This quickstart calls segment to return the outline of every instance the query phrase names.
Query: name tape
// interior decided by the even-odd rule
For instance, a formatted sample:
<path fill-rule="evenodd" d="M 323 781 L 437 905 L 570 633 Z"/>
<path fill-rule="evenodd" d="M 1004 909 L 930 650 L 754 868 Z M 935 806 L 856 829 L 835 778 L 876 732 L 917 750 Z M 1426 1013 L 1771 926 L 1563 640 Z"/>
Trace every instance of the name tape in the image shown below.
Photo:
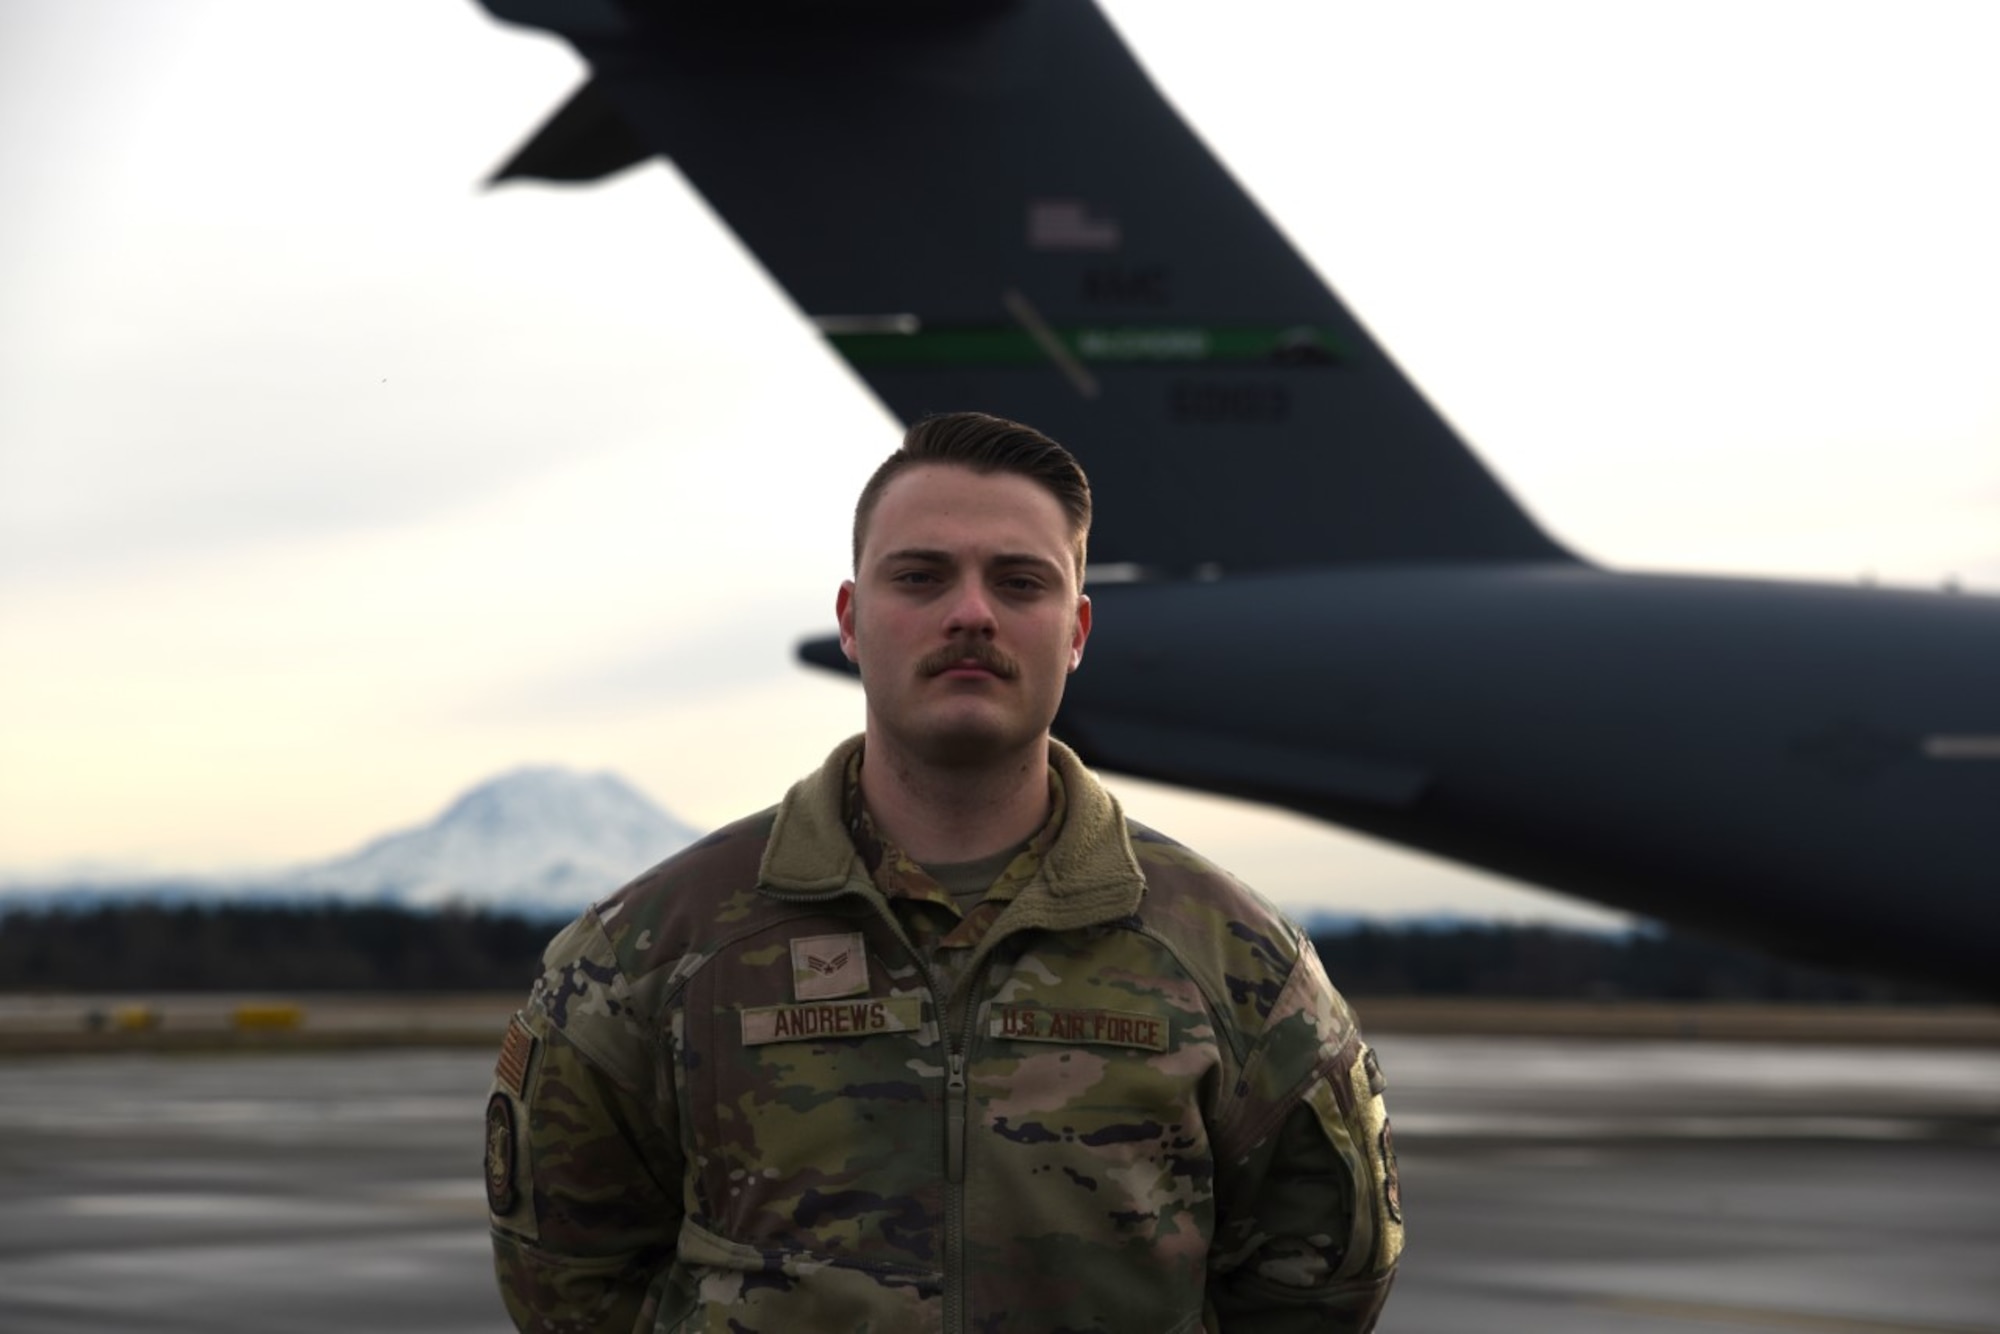
<path fill-rule="evenodd" d="M 921 1028 L 923 1001 L 917 997 L 897 997 L 773 1006 L 741 1010 L 742 1040 L 745 1046 L 811 1039 L 861 1037 L 884 1033 L 911 1032 Z"/>

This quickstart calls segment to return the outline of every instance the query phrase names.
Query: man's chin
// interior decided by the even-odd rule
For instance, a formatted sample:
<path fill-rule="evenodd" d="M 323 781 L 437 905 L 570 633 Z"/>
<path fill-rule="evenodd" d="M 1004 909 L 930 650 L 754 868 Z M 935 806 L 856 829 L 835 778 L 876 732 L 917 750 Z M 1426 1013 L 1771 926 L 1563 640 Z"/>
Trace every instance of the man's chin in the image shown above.
<path fill-rule="evenodd" d="M 1010 726 L 994 719 L 960 718 L 916 732 L 908 738 L 910 751 L 925 763 L 943 769 L 982 769 L 1002 764 L 1030 748 L 1046 732 L 1023 728 L 1017 723 Z"/>

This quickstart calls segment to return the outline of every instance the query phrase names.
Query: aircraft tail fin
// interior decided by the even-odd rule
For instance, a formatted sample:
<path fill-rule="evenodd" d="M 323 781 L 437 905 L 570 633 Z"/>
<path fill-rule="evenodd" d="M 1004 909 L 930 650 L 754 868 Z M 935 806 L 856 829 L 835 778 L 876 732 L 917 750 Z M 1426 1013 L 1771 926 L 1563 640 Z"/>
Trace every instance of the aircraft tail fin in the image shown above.
<path fill-rule="evenodd" d="M 596 79 L 504 173 L 577 180 L 630 161 L 635 142 L 669 156 L 897 417 L 973 408 L 1029 422 L 1074 449 L 1098 495 L 1092 565 L 1144 578 L 1365 561 L 1573 560 L 1507 493 L 1167 104 L 1101 13 L 1084 0 L 860 0 L 839 6 L 786 0 L 647 7 L 485 0 L 500 17 L 558 28 L 592 64 Z"/>

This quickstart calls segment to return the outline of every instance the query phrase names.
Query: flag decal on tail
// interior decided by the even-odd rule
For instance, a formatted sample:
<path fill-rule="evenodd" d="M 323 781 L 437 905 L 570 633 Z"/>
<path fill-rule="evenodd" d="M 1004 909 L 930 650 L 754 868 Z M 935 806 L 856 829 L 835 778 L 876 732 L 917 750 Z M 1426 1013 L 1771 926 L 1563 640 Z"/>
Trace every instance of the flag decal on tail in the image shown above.
<path fill-rule="evenodd" d="M 1115 252 L 1122 244 L 1122 230 L 1115 217 L 1093 212 L 1086 202 L 1074 199 L 1039 199 L 1028 201 L 1026 239 L 1030 249 L 1038 251 L 1075 252 Z"/>

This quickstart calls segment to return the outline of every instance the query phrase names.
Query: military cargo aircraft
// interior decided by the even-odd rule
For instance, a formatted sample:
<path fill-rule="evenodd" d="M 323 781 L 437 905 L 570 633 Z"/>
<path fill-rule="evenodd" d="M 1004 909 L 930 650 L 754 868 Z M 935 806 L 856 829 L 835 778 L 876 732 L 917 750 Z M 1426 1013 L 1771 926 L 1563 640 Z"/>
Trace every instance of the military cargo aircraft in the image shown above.
<path fill-rule="evenodd" d="M 1281 806 L 1605 904 L 1822 963 L 1925 978 L 1993 997 L 2000 982 L 2000 600 L 1950 593 L 1613 573 L 1563 548 L 1524 512 L 1166 103 L 1101 13 L 1085 0 L 872 0 L 754 3 L 483 0 L 495 16 L 560 33 L 594 74 L 497 176 L 591 181 L 659 152 L 670 159 L 899 418 L 973 407 L 1032 423 L 1076 449 L 1098 492 L 1090 591 L 1098 607 L 1088 669 L 1073 679 L 1056 731 L 1098 768 Z M 830 638 L 803 646 L 807 661 L 847 669 Z"/>

